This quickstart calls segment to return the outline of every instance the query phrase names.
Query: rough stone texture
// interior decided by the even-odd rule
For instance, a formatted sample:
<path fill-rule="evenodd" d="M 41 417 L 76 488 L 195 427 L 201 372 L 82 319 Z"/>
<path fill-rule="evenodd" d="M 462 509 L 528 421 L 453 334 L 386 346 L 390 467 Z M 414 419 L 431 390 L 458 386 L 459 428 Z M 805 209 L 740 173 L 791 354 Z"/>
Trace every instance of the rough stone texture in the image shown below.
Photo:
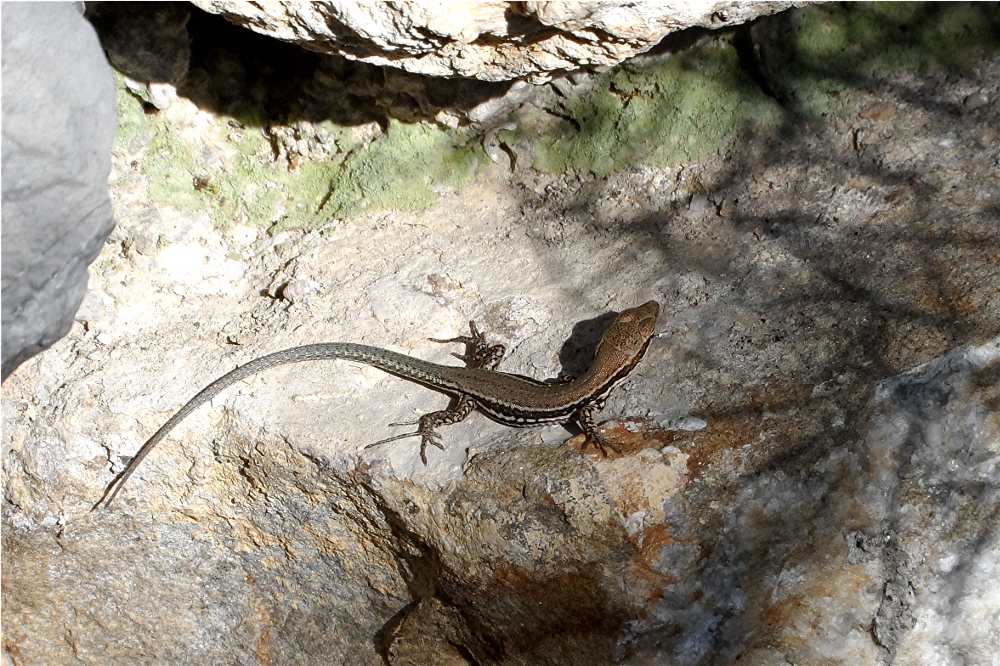
<path fill-rule="evenodd" d="M 71 336 L 18 369 L 4 385 L 3 627 L 6 656 L 16 664 L 307 663 L 389 664 L 866 664 L 995 665 L 1000 606 L 996 598 L 1000 386 L 1000 160 L 997 149 L 1000 48 L 962 64 L 897 57 L 887 75 L 864 59 L 868 80 L 824 68 L 805 76 L 806 57 L 782 60 L 782 49 L 801 29 L 835 35 L 858 6 L 823 5 L 760 21 L 754 49 L 770 88 L 790 105 L 822 109 L 813 116 L 788 115 L 785 130 L 745 129 L 724 149 L 668 166 L 636 163 L 601 177 L 534 172 L 528 144 L 503 136 L 516 164 L 488 165 L 463 189 L 437 185 L 441 197 L 425 212 L 393 211 L 327 221 L 317 230 L 214 225 L 209 210 L 151 194 L 163 145 L 152 143 L 150 125 L 183 139 L 198 172 L 238 152 L 224 137 L 254 134 L 181 98 L 115 150 L 114 193 L 120 223 L 102 256 Z M 447 363 L 454 348 L 425 340 L 463 333 L 471 317 L 511 351 L 501 368 L 540 378 L 579 373 L 610 312 L 652 298 L 664 306 L 649 354 L 601 413 L 623 452 L 603 459 L 559 427 L 513 431 L 477 415 L 442 431 L 445 451 L 431 450 L 424 468 L 413 441 L 363 448 L 394 431 L 385 425 L 443 406 L 446 398 L 374 370 L 340 362 L 279 367 L 231 388 L 194 414 L 149 457 L 111 511 L 88 512 L 114 474 L 161 423 L 206 382 L 249 359 L 293 344 L 352 339 Z M 618 80 L 633 83 L 632 110 L 658 93 L 631 68 Z M 931 35 L 939 34 L 952 5 L 928 8 Z M 722 41 L 705 44 L 710 56 L 733 55 Z M 169 164 L 168 176 L 190 183 L 192 175 Z M 262 171 L 275 181 L 293 159 Z M 980 5 L 958 15 L 984 21 Z M 842 51 L 863 58 L 860 44 Z"/>
<path fill-rule="evenodd" d="M 240 0 L 195 0 L 194 4 L 209 12 L 221 14 L 237 24 L 321 52 L 334 53 L 376 65 L 398 67 L 410 72 L 438 76 L 456 76 L 496 81 L 530 76 L 542 81 L 558 71 L 570 71 L 590 66 L 613 65 L 652 47 L 667 34 L 692 26 L 719 27 L 733 25 L 801 3 L 711 1 L 674 3 L 645 0 L 638 2 L 423 2 L 363 3 L 346 1 L 257 3 Z"/>
<path fill-rule="evenodd" d="M 111 147 L 116 125 L 113 78 L 93 30 L 71 3 L 13 3 L 4 5 L 2 18 L 3 80 L 2 203 L 2 374 L 5 379 L 13 369 L 66 334 L 87 288 L 87 267 L 96 256 L 114 225 L 107 186 Z"/>

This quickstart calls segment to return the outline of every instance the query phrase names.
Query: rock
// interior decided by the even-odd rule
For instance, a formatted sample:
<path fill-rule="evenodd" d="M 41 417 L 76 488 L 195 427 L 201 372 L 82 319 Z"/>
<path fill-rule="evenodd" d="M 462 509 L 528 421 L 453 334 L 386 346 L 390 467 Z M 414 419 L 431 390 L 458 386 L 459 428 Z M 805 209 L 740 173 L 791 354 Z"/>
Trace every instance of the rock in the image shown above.
<path fill-rule="evenodd" d="M 755 475 L 734 495 L 712 501 L 723 523 L 706 525 L 698 496 L 704 473 L 654 425 L 630 418 L 622 455 L 581 454 L 570 445 L 544 445 L 533 433 L 511 434 L 502 445 L 473 453 L 461 476 L 439 489 L 404 479 L 383 459 L 347 473 L 298 451 L 277 436 L 225 435 L 215 448 L 217 461 L 202 460 L 188 470 L 150 469 L 149 478 L 169 475 L 175 488 L 198 486 L 175 507 L 175 500 L 132 489 L 119 505 L 58 524 L 41 524 L 19 509 L 10 513 L 20 532 L 5 550 L 5 625 L 28 663 L 65 663 L 73 653 L 83 663 L 133 663 L 140 650 L 165 662 L 240 663 L 263 649 L 273 663 L 325 661 L 376 664 L 383 649 L 393 664 L 654 663 L 703 663 L 714 653 L 721 663 L 776 663 L 774 648 L 798 664 L 877 663 L 882 655 L 916 664 L 928 646 L 969 656 L 968 663 L 987 663 L 996 634 L 997 537 L 989 522 L 1000 490 L 995 471 L 998 463 L 995 375 L 1000 364 L 1000 339 L 978 347 L 961 349 L 878 384 L 868 403 L 872 414 L 860 438 L 832 448 L 795 473 L 777 469 Z M 70 641 L 44 627 L 53 612 L 76 628 Z M 44 474 L 49 456 L 24 461 Z"/>
<path fill-rule="evenodd" d="M 53 343 L 67 333 L 88 285 L 87 265 L 95 258 L 114 225 L 107 185 L 111 162 L 110 151 L 116 127 L 115 92 L 110 69 L 92 28 L 71 4 L 14 4 L 3 7 L 3 111 L 2 344 L 2 375 L 5 379 L 19 364 Z"/>
<path fill-rule="evenodd" d="M 880 80 L 853 44 L 827 46 L 858 65 L 815 82 L 786 75 L 818 33 L 856 36 L 884 16 L 885 8 L 817 6 L 770 19 L 775 41 L 762 45 L 778 89 L 823 111 L 790 135 L 728 116 L 730 85 L 707 97 L 703 76 L 686 83 L 703 102 L 677 105 L 668 75 L 651 80 L 633 62 L 619 70 L 611 109 L 636 110 L 661 95 L 700 124 L 717 118 L 738 128 L 738 142 L 714 136 L 712 153 L 657 167 L 631 144 L 608 140 L 625 165 L 603 177 L 489 169 L 460 190 L 448 188 L 427 212 L 388 211 L 330 221 L 320 229 L 215 225 L 205 202 L 183 209 L 135 176 L 139 147 L 113 153 L 122 225 L 102 254 L 79 327 L 3 383 L 3 647 L 18 664 L 252 663 L 705 664 L 989 664 L 999 625 L 997 504 L 1000 281 L 997 181 L 995 104 L 956 114 L 956 101 L 1000 79 L 1000 57 L 992 49 L 970 70 L 926 68 L 921 55 L 905 68 L 896 50 Z M 427 341 L 468 333 L 470 319 L 509 350 L 500 369 L 541 379 L 582 372 L 611 312 L 653 297 L 663 303 L 660 328 L 641 364 L 612 392 L 599 420 L 623 449 L 604 458 L 559 426 L 512 431 L 477 414 L 441 430 L 444 452 L 431 447 L 424 467 L 416 440 L 367 445 L 402 431 L 386 427 L 443 407 L 448 398 L 376 370 L 342 362 L 289 364 L 241 381 L 192 414 L 154 451 L 108 511 L 89 510 L 124 462 L 190 397 L 219 375 L 270 351 L 322 341 L 354 340 L 449 364 L 461 346 Z M 252 130 L 199 115 L 200 135 L 180 100 L 163 114 L 135 114 L 142 127 L 196 134 L 191 145 L 211 147 L 220 127 L 244 138 Z M 667 60 L 683 74 L 704 57 L 741 67 L 727 35 Z M 979 6 L 942 7 L 941 26 L 955 26 L 949 54 L 967 42 Z M 880 165 L 858 162 L 850 127 L 878 139 Z M 299 280 L 324 285 L 291 308 L 277 288 Z M 919 10 L 911 23 L 882 25 L 901 45 L 926 19 Z M 747 90 L 752 113 L 772 107 L 761 90 Z M 883 102 L 897 109 L 890 120 L 859 114 Z M 517 138 L 500 131 L 497 143 L 526 151 Z M 673 135 L 685 142 L 699 127 L 682 123 Z M 300 50 L 225 24 L 255 41 Z M 807 64 L 819 73 L 831 58 L 824 52 Z M 581 138 L 619 137 L 598 126 Z"/>
<path fill-rule="evenodd" d="M 457 3 L 442 2 L 360 3 L 343 0 L 307 3 L 293 2 L 256 3 L 243 0 L 195 0 L 194 4 L 208 12 L 221 14 L 238 25 L 321 52 L 340 54 L 349 58 L 433 76 L 454 76 L 500 81 L 523 77 L 546 81 L 555 72 L 615 64 L 649 49 L 668 34 L 691 26 L 716 27 L 733 25 L 801 3 L 779 1 L 747 3 L 720 1 L 685 3 L 594 1 L 589 2 Z"/>
<path fill-rule="evenodd" d="M 298 304 L 307 300 L 309 295 L 321 292 L 323 287 L 317 281 L 306 279 L 296 279 L 285 284 L 281 290 L 281 298 L 287 301 L 291 304 Z"/>
<path fill-rule="evenodd" d="M 964 107 L 969 110 L 974 110 L 986 105 L 989 101 L 988 97 L 983 92 L 977 92 L 965 97 L 963 101 Z"/>

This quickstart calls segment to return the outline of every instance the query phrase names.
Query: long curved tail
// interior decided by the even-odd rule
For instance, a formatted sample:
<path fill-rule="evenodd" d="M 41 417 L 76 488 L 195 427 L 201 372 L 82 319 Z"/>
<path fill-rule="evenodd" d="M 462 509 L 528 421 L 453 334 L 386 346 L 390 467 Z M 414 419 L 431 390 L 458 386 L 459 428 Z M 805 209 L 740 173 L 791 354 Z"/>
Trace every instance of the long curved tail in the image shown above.
<path fill-rule="evenodd" d="M 317 343 L 278 351 L 253 360 L 216 379 L 192 398 L 145 442 L 121 473 L 109 484 L 104 493 L 92 509 L 110 505 L 129 478 L 155 446 L 166 437 L 168 433 L 196 409 L 213 398 L 227 387 L 251 375 L 268 368 L 289 363 L 313 360 L 331 360 L 335 359 L 354 360 L 390 371 L 422 366 L 432 372 L 433 364 L 382 349 L 351 343 Z"/>

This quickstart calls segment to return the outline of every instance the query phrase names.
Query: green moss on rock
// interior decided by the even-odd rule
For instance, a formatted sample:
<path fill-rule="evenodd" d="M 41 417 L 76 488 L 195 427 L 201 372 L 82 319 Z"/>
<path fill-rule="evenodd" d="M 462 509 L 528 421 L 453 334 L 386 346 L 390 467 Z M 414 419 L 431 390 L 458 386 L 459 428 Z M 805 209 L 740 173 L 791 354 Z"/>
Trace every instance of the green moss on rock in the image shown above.
<path fill-rule="evenodd" d="M 328 195 L 322 206 L 322 213 L 331 217 L 344 218 L 388 209 L 425 210 L 438 198 L 434 186 L 441 184 L 459 186 L 466 183 L 473 177 L 485 154 L 479 145 L 465 143 L 458 133 L 421 123 L 409 124 L 391 120 L 386 135 L 346 161 L 330 182 Z"/>
<path fill-rule="evenodd" d="M 683 52 L 651 67 L 627 63 L 600 77 L 591 91 L 578 97 L 560 98 L 547 118 L 535 108 L 520 113 L 521 137 L 537 136 L 533 149 L 535 169 L 557 174 L 569 167 L 578 172 L 602 176 L 630 165 L 645 164 L 664 167 L 695 159 L 726 147 L 743 129 L 776 126 L 784 116 L 779 105 L 760 90 L 740 67 L 738 55 L 730 40 L 720 38 L 707 46 Z"/>
<path fill-rule="evenodd" d="M 540 88 L 534 101 L 514 112 L 517 130 L 501 137 L 520 156 L 529 155 L 535 170 L 558 175 L 567 172 L 602 176 L 633 165 L 672 166 L 731 149 L 744 133 L 793 126 L 812 117 L 843 112 L 842 92 L 876 88 L 880 81 L 931 68 L 971 67 L 983 51 L 1000 48 L 1000 20 L 994 4 L 856 3 L 845 5 L 811 5 L 760 20 L 753 30 L 762 72 L 747 73 L 733 33 L 724 33 L 671 56 L 640 58 L 599 75 L 579 94 L 557 95 L 552 88 Z M 388 121 L 387 130 L 373 141 L 361 140 L 357 131 L 325 121 L 319 124 L 336 148 L 329 160 L 302 159 L 294 170 L 284 161 L 274 161 L 271 141 L 260 129 L 266 125 L 262 110 L 245 100 L 249 110 L 239 124 L 221 116 L 214 121 L 221 146 L 194 145 L 161 113 L 145 114 L 141 100 L 127 90 L 119 74 L 119 149 L 136 157 L 137 171 L 120 174 L 122 179 L 146 177 L 153 200 L 185 210 L 209 210 L 216 225 L 225 228 L 237 222 L 274 228 L 316 228 L 335 218 L 349 218 L 388 209 L 420 211 L 433 204 L 440 186 L 461 186 L 490 163 L 471 131 L 447 129 L 433 124 Z M 767 78 L 764 91 L 754 76 Z"/>

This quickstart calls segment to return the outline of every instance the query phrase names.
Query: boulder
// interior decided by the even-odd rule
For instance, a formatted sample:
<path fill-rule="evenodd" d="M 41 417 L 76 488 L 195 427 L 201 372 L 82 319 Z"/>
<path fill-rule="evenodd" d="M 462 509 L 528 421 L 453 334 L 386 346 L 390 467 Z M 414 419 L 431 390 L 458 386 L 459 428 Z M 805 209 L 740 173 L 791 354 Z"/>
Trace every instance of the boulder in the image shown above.
<path fill-rule="evenodd" d="M 70 3 L 13 3 L 3 7 L 2 38 L 2 375 L 5 379 L 19 364 L 53 344 L 68 332 L 88 286 L 87 265 L 94 260 L 114 225 L 108 190 L 111 147 L 116 127 L 115 92 L 110 68 L 92 27 Z"/>
<path fill-rule="evenodd" d="M 709 1 L 664 3 L 652 0 L 624 3 L 619 1 L 454 3 L 437 0 L 429 2 L 361 3 L 344 0 L 305 3 L 292 1 L 262 3 L 243 0 L 194 0 L 194 5 L 258 32 L 320 52 L 333 53 L 373 64 L 397 67 L 410 72 L 438 76 L 452 76 L 497 81 L 526 77 L 542 82 L 556 73 L 592 66 L 613 65 L 653 47 L 667 34 L 692 26 L 717 27 L 733 25 L 801 3 Z"/>

